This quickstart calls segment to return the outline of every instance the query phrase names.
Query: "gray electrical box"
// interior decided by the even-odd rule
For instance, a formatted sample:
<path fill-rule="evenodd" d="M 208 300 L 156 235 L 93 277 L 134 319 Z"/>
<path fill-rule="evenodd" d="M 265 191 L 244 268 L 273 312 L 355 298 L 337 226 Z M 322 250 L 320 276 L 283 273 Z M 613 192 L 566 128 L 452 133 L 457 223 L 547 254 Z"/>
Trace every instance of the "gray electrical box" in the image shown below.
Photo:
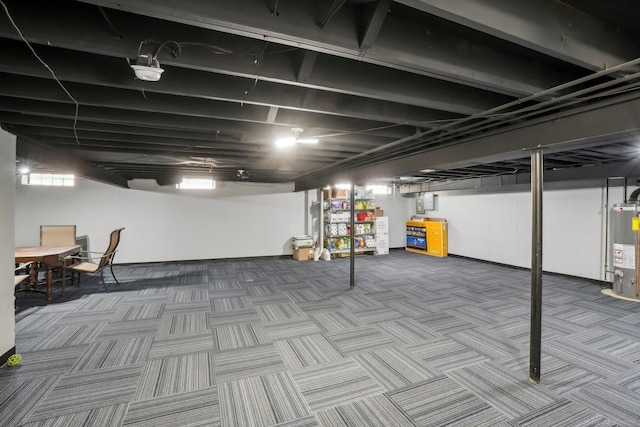
<path fill-rule="evenodd" d="M 435 198 L 433 193 L 424 193 L 419 195 L 416 199 L 416 214 L 423 214 L 427 211 L 431 211 L 435 210 Z"/>

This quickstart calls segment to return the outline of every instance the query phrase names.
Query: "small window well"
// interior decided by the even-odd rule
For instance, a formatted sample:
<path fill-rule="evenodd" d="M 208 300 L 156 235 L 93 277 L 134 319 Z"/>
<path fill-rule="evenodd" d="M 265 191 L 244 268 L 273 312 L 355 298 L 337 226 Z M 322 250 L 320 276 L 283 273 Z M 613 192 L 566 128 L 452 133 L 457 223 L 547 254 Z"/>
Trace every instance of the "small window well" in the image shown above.
<path fill-rule="evenodd" d="M 31 173 L 22 176 L 22 184 L 27 185 L 56 186 L 64 186 L 69 187 L 75 185 L 75 176 L 71 174 L 62 174 L 40 173 Z"/>
<path fill-rule="evenodd" d="M 176 184 L 176 188 L 181 189 L 196 189 L 211 190 L 215 189 L 216 185 L 215 181 L 213 179 L 199 178 L 183 178 L 183 182 Z"/>

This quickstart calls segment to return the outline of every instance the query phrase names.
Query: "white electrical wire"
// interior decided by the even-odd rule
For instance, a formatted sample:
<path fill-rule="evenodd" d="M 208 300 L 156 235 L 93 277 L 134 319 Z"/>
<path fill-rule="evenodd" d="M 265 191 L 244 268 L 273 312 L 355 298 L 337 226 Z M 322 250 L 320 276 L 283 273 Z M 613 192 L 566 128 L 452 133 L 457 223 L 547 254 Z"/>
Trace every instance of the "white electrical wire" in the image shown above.
<path fill-rule="evenodd" d="M 12 17 L 7 7 L 4 2 L 0 0 L 0 2 L 10 22 L 20 37 L 28 47 L 37 60 L 48 70 L 54 79 L 66 94 L 73 102 L 75 105 L 75 112 L 73 126 L 74 137 L 78 145 L 81 145 L 77 132 L 77 125 L 79 113 L 79 104 L 57 77 L 54 72 L 46 62 L 40 58 L 30 43 L 26 39 Z"/>

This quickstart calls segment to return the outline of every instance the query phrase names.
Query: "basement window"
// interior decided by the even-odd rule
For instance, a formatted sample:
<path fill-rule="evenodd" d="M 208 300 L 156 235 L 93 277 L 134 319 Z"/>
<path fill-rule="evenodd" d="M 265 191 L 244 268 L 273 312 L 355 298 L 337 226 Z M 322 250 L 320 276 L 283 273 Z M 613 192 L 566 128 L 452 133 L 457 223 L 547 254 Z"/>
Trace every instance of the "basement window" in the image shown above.
<path fill-rule="evenodd" d="M 197 178 L 183 178 L 182 182 L 176 185 L 176 189 L 191 189 L 212 190 L 216 188 L 216 183 L 213 179 Z"/>
<path fill-rule="evenodd" d="M 75 185 L 75 176 L 71 174 L 63 174 L 41 173 L 31 173 L 22 176 L 22 184 L 27 185 L 54 186 L 61 186 L 70 187 Z"/>
<path fill-rule="evenodd" d="M 392 193 L 391 188 L 390 186 L 380 185 L 368 185 L 367 184 L 366 189 L 367 190 L 373 191 L 373 194 L 379 194 L 377 195 L 384 194 L 390 194 Z"/>

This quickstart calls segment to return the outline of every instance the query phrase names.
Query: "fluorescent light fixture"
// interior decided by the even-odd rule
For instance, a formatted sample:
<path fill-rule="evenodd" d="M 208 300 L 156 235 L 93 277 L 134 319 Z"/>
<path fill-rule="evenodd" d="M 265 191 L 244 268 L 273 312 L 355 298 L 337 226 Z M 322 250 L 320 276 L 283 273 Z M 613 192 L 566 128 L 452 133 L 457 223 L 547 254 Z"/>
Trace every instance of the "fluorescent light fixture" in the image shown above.
<path fill-rule="evenodd" d="M 176 189 L 191 189 L 208 190 L 212 190 L 216 188 L 216 184 L 214 180 L 209 178 L 188 178 L 184 177 L 182 182 L 176 185 Z"/>
<path fill-rule="evenodd" d="M 350 190 L 351 188 L 351 184 L 346 183 L 343 183 L 335 185 L 335 188 L 340 189 Z"/>
<path fill-rule="evenodd" d="M 276 146 L 281 148 L 285 147 L 289 147 L 295 145 L 297 141 L 295 137 L 285 137 L 287 138 L 283 138 L 276 140 L 275 144 Z"/>
<path fill-rule="evenodd" d="M 40 173 L 30 173 L 22 177 L 22 184 L 27 185 L 55 186 L 67 186 L 67 187 L 75 185 L 75 176 L 70 174 L 62 174 Z"/>
<path fill-rule="evenodd" d="M 30 169 L 26 166 L 21 166 L 18 170 L 19 173 L 25 175 L 23 174 L 28 174 Z"/>
<path fill-rule="evenodd" d="M 428 173 L 435 172 L 435 169 L 423 169 L 421 170 L 419 171 L 423 173 Z"/>

